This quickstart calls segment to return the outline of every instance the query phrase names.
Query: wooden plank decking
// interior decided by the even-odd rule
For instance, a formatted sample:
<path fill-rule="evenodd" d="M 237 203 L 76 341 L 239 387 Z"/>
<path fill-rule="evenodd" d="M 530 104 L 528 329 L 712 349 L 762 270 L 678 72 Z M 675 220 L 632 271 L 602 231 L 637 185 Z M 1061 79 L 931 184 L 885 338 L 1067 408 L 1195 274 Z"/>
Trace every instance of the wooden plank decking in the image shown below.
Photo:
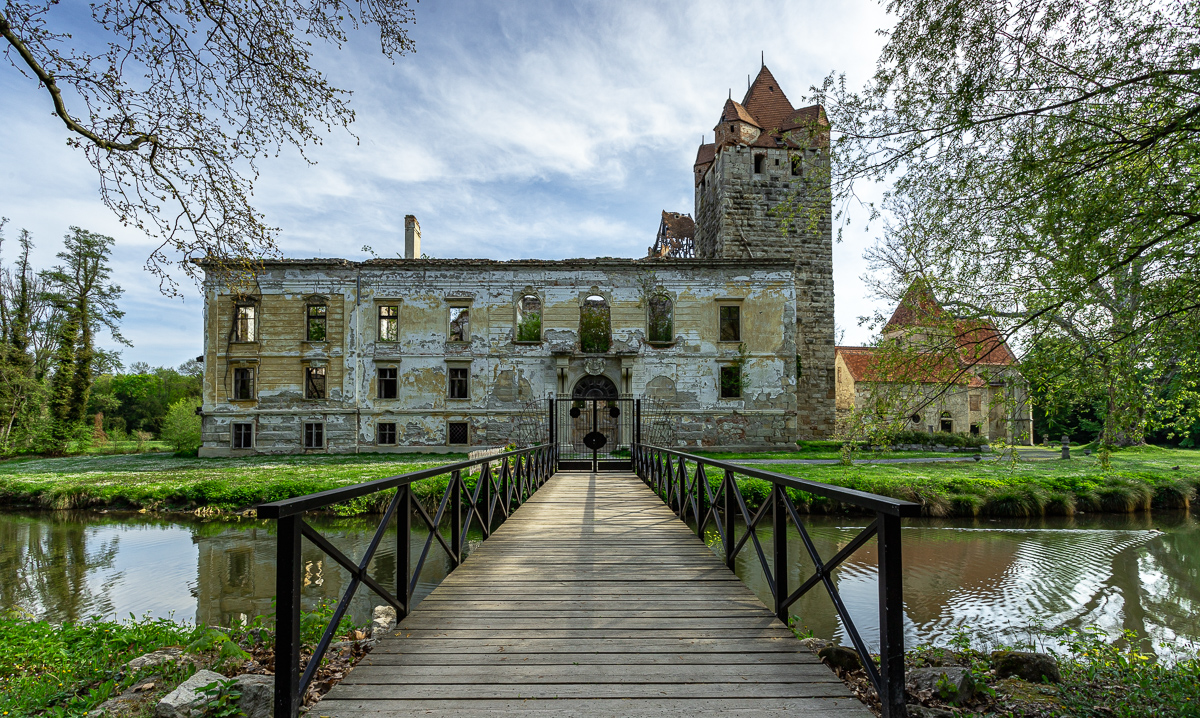
<path fill-rule="evenodd" d="M 647 487 L 633 474 L 559 474 L 555 476 L 437 587 L 396 630 L 399 637 L 385 639 L 309 713 L 314 716 L 381 718 L 383 714 L 410 716 L 820 716 L 863 718 L 871 715 L 844 687 Z"/>

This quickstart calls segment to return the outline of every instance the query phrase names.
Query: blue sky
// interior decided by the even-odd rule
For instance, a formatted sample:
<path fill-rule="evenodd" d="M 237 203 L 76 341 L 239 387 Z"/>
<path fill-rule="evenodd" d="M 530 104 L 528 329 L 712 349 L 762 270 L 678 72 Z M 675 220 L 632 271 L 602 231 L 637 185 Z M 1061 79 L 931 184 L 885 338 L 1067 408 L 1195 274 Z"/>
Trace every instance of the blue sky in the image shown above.
<path fill-rule="evenodd" d="M 423 251 L 437 257 L 542 258 L 643 255 L 653 239 L 661 209 L 692 212 L 692 164 L 702 133 L 709 138 L 730 89 L 740 100 L 748 74 L 758 72 L 760 51 L 794 105 L 829 72 L 845 72 L 854 85 L 868 79 L 883 41 L 876 31 L 889 23 L 879 4 L 865 0 L 839 2 L 478 2 L 443 0 L 416 4 L 416 53 L 390 62 L 379 53 L 377 35 L 358 33 L 342 51 L 321 50 L 320 64 L 336 85 L 352 91 L 356 136 L 336 131 L 308 153 L 317 166 L 306 165 L 294 151 L 264 162 L 254 198 L 270 223 L 282 228 L 281 245 L 285 255 L 363 258 L 363 244 L 384 255 L 403 250 L 403 217 L 414 213 L 423 227 Z M 124 332 L 135 346 L 123 349 L 123 361 L 175 365 L 201 353 L 201 304 L 196 288 L 181 276 L 184 299 L 163 298 L 142 265 L 153 246 L 149 238 L 121 225 L 98 200 L 97 178 L 79 151 L 70 149 L 47 96 L 9 65 L 0 65 L 0 216 L 9 217 L 8 238 L 24 227 L 34 233 L 40 266 L 49 266 L 68 225 L 77 225 L 116 237 L 115 278 L 126 289 Z M 836 317 L 847 344 L 861 343 L 870 335 L 856 320 L 877 307 L 861 285 L 862 253 L 880 230 L 863 231 L 859 221 L 835 249 Z"/>

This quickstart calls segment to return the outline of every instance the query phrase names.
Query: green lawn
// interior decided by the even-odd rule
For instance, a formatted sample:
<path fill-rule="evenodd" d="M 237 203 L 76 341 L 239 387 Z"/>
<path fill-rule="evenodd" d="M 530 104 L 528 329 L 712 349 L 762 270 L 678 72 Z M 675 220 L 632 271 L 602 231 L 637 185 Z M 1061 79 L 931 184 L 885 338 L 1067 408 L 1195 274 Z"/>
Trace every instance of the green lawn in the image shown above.
<path fill-rule="evenodd" d="M 465 454 L 395 454 L 262 456 L 228 459 L 183 458 L 164 453 L 103 456 L 92 455 L 58 458 L 18 459 L 0 462 L 0 506 L 30 505 L 55 509 L 111 507 L 141 509 L 190 509 L 202 506 L 231 510 L 441 465 L 466 459 Z"/>
<path fill-rule="evenodd" d="M 1200 450 L 1171 449 L 1147 446 L 1123 450 L 1113 453 L 1110 471 L 1101 470 L 1097 456 L 1085 457 L 1075 451 L 1071 460 L 1021 460 L 1016 463 L 990 455 L 978 462 L 956 463 L 823 465 L 755 465 L 759 468 L 831 484 L 919 502 L 928 516 L 961 516 L 984 515 L 1007 516 L 1068 515 L 1083 511 L 1127 512 L 1155 508 L 1186 508 L 1195 498 L 1200 482 Z M 844 509 L 817 496 L 796 494 L 808 511 L 829 512 Z M 740 482 L 749 503 L 756 504 L 766 496 L 766 482 L 746 480 Z M 716 480 L 719 472 L 712 471 L 709 478 Z"/>

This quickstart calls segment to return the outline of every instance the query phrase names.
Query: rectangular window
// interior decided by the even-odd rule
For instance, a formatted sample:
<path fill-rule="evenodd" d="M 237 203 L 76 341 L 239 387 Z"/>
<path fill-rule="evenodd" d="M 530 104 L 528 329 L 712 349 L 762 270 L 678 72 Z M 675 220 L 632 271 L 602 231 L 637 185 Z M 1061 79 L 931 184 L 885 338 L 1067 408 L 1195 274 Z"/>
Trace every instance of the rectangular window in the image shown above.
<path fill-rule="evenodd" d="M 253 448 L 253 425 L 250 423 L 234 423 L 232 426 L 232 449 L 249 449 Z"/>
<path fill-rule="evenodd" d="M 797 154 L 793 154 L 790 156 L 791 176 L 802 176 L 802 157 Z"/>
<path fill-rule="evenodd" d="M 392 305 L 387 305 L 378 307 L 378 333 L 379 341 L 386 342 L 394 342 L 398 341 L 398 306 Z"/>
<path fill-rule="evenodd" d="M 377 376 L 378 398 L 383 399 L 396 399 L 398 396 L 398 368 L 377 368 Z"/>
<path fill-rule="evenodd" d="M 465 342 L 470 340 L 469 321 L 469 307 L 450 307 L 449 341 Z"/>
<path fill-rule="evenodd" d="M 981 411 L 981 396 L 977 394 L 969 395 L 969 411 Z"/>
<path fill-rule="evenodd" d="M 326 371 L 325 367 L 307 367 L 305 370 L 305 398 L 310 399 L 324 399 L 326 395 Z"/>
<path fill-rule="evenodd" d="M 377 424 L 377 444 L 382 445 L 393 445 L 397 443 L 397 431 L 395 422 L 383 422 Z"/>
<path fill-rule="evenodd" d="M 725 399 L 732 399 L 741 398 L 742 394 L 742 378 L 739 366 L 722 366 L 719 370 L 719 384 L 720 398 Z"/>
<path fill-rule="evenodd" d="M 253 305 L 239 305 L 235 306 L 234 333 L 233 341 L 238 342 L 251 342 L 255 341 L 256 322 L 256 307 Z"/>
<path fill-rule="evenodd" d="M 469 425 L 465 422 L 448 422 L 448 444 L 453 445 L 465 445 L 469 444 Z"/>
<path fill-rule="evenodd" d="M 740 306 L 734 305 L 724 305 L 719 307 L 720 333 L 720 341 L 725 342 L 740 342 Z"/>
<path fill-rule="evenodd" d="M 324 447 L 323 423 L 304 423 L 304 448 L 309 449 L 318 449 Z"/>
<path fill-rule="evenodd" d="M 307 306 L 306 310 L 307 324 L 307 340 L 313 342 L 319 342 L 326 341 L 326 331 L 327 307 L 322 304 L 312 304 Z"/>
<path fill-rule="evenodd" d="M 254 400 L 254 368 L 235 368 L 233 379 L 233 400 Z"/>
<path fill-rule="evenodd" d="M 469 398 L 469 370 L 465 367 L 452 367 L 448 369 L 448 397 L 452 399 L 465 399 Z"/>

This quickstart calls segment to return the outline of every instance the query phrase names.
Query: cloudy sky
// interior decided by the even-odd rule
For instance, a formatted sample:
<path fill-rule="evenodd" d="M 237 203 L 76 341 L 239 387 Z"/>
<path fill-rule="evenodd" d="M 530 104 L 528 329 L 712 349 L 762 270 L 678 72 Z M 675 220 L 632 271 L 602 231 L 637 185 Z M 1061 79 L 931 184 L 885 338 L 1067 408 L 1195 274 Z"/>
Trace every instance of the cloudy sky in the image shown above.
<path fill-rule="evenodd" d="M 702 134 L 709 139 L 727 94 L 740 98 L 761 54 L 795 105 L 829 72 L 845 73 L 854 85 L 868 79 L 882 43 L 876 31 L 889 23 L 880 5 L 870 0 L 827 2 L 480 2 L 441 0 L 416 4 L 416 53 L 391 62 L 378 53 L 378 39 L 362 33 L 340 52 L 322 52 L 322 65 L 336 85 L 352 91 L 358 141 L 343 131 L 310 151 L 313 168 L 291 153 L 264 163 L 254 199 L 271 224 L 282 228 L 281 243 L 285 255 L 363 258 L 363 244 L 384 255 L 403 250 L 403 215 L 416 214 L 423 228 L 423 251 L 436 257 L 543 258 L 644 255 L 655 234 L 661 209 L 693 212 L 692 163 Z M 8 64 L 0 72 L 0 216 L 9 217 L 8 238 L 24 227 L 34 233 L 40 266 L 49 266 L 69 225 L 77 225 L 116 237 L 115 278 L 126 289 L 124 332 L 135 346 L 123 350 L 123 361 L 175 365 L 202 352 L 199 294 L 183 276 L 184 299 L 165 299 L 141 266 L 154 243 L 118 222 L 98 200 L 97 178 L 79 151 L 70 149 L 47 96 Z M 851 230 L 835 248 L 836 316 L 848 345 L 870 337 L 856 319 L 876 309 L 860 281 L 862 252 L 879 232 Z"/>

